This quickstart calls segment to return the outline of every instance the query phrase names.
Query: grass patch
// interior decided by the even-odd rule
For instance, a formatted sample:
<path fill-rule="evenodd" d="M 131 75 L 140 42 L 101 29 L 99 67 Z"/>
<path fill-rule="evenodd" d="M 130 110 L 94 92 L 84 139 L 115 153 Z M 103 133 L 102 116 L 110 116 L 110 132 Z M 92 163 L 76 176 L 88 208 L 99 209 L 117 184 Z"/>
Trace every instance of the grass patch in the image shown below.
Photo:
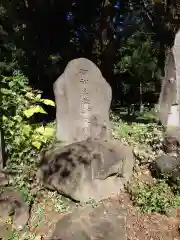
<path fill-rule="evenodd" d="M 130 122 L 123 121 L 121 118 L 121 115 L 117 115 L 111 114 L 111 118 L 113 122 L 113 134 L 114 138 L 119 139 L 123 142 L 130 144 L 134 147 L 134 152 L 136 156 L 137 160 L 136 164 L 143 167 L 147 165 L 147 169 L 149 164 L 158 156 L 163 155 L 163 140 L 164 128 L 160 125 L 156 119 L 154 110 L 137 115 L 135 119 L 142 118 L 146 119 L 148 123 Z M 170 186 L 166 180 L 166 178 L 162 179 L 158 179 L 152 184 L 147 184 L 143 182 L 135 176 L 130 184 L 129 188 L 132 200 L 135 206 L 139 207 L 141 211 L 146 212 L 153 212 L 166 213 L 170 209 L 175 208 L 180 206 L 179 187 L 177 186 Z"/>
<path fill-rule="evenodd" d="M 180 198 L 179 196 L 174 194 L 171 188 L 168 184 L 165 179 L 161 180 L 157 180 L 157 182 L 151 185 L 140 182 L 136 182 L 133 187 L 133 192 L 131 196 L 134 204 L 139 207 L 142 212 L 149 212 L 147 213 L 154 212 L 158 212 L 164 214 L 170 209 L 175 208 L 180 206 Z"/>

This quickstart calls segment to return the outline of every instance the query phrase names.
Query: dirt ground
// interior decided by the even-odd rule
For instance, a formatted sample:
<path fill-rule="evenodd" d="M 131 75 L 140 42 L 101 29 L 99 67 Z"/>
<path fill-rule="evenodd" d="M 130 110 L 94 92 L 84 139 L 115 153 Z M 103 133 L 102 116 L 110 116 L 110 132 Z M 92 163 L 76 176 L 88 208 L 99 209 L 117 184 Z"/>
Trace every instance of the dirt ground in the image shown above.
<path fill-rule="evenodd" d="M 119 206 L 127 209 L 127 240 L 180 240 L 180 234 L 179 230 L 180 222 L 180 210 L 177 211 L 177 217 L 169 217 L 156 213 L 141 213 L 137 208 L 133 206 L 129 198 L 129 194 L 124 193 L 114 198 L 109 199 L 105 201 L 118 201 Z M 53 210 L 52 211 L 53 205 L 47 202 L 48 201 L 41 200 L 39 204 L 35 206 L 36 210 L 41 209 L 41 205 L 45 206 L 43 214 L 41 219 L 38 219 L 38 227 L 35 223 L 35 219 L 33 215 L 30 221 L 29 228 L 31 232 L 36 233 L 37 236 L 43 236 L 42 240 L 43 239 L 48 239 L 52 232 L 54 228 L 57 221 L 63 217 L 66 212 L 60 213 L 57 212 Z"/>
<path fill-rule="evenodd" d="M 180 218 L 176 217 L 167 217 L 167 216 L 156 213 L 141 213 L 138 209 L 133 206 L 132 205 L 130 201 L 128 202 L 127 211 L 127 232 L 128 240 L 178 240 L 180 239 L 179 226 L 180 222 Z M 128 198 L 128 196 L 124 196 L 123 200 Z"/>

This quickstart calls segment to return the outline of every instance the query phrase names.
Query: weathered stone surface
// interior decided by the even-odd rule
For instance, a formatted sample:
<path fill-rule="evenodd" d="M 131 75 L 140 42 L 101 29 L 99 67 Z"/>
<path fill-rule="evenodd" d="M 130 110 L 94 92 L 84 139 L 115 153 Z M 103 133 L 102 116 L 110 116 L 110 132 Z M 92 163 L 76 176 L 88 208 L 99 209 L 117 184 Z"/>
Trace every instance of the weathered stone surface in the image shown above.
<path fill-rule="evenodd" d="M 168 155 L 163 155 L 159 157 L 155 160 L 155 168 L 159 173 L 164 174 L 168 174 L 172 172 L 176 167 L 180 165 L 180 161 L 176 158 L 172 156 Z"/>
<path fill-rule="evenodd" d="M 176 91 L 177 93 L 176 78 L 176 69 L 174 56 L 173 51 L 173 49 L 168 49 L 170 50 L 166 52 L 165 60 L 166 58 L 165 65 L 165 69 L 164 73 L 165 73 L 162 83 L 161 88 L 161 92 L 159 98 L 158 115 L 161 122 L 164 126 L 167 126 L 168 122 L 169 112 L 171 112 L 171 107 L 177 100 Z"/>
<path fill-rule="evenodd" d="M 29 210 L 28 206 L 24 203 L 19 193 L 13 189 L 9 187 L 5 187 L 1 189 L 0 196 L 0 213 L 1 217 L 6 217 L 9 215 L 13 215 L 12 220 L 13 218 L 13 224 L 15 228 L 20 230 L 27 224 L 29 217 Z"/>
<path fill-rule="evenodd" d="M 169 177 L 173 181 L 178 183 L 180 179 L 179 180 L 180 174 L 180 159 L 177 158 L 167 154 L 159 157 L 154 161 L 153 165 L 153 169 L 156 170 L 157 177 L 158 176 L 164 175 Z"/>
<path fill-rule="evenodd" d="M 4 173 L 0 173 L 0 238 L 6 237 L 5 236 L 9 231 L 12 227 L 18 230 L 20 230 L 27 224 L 29 217 L 29 208 L 24 202 L 21 197 L 19 192 L 11 187 L 7 187 L 8 182 L 8 178 Z M 8 226 L 6 222 L 10 219 L 9 218 L 11 215 L 12 217 L 13 226 L 9 225 Z"/>
<path fill-rule="evenodd" d="M 109 128 L 110 128 L 109 117 L 109 110 L 111 102 L 112 95 L 112 91 L 109 85 L 103 77 L 99 69 L 94 63 L 87 59 L 83 58 L 78 58 L 80 59 L 75 59 L 69 62 L 63 74 L 58 78 L 54 84 L 54 90 L 56 105 L 57 136 L 57 140 L 61 140 L 68 144 L 78 141 L 86 140 L 88 137 L 102 139 L 108 138 L 110 133 Z"/>
<path fill-rule="evenodd" d="M 84 202 L 88 201 L 90 199 L 94 199 L 97 201 L 118 193 L 124 189 L 124 185 L 128 182 L 132 174 L 134 165 L 134 160 L 133 152 L 131 148 L 122 144 L 118 141 L 114 141 L 92 140 L 88 139 L 88 140 L 75 143 L 62 147 L 57 143 L 48 150 L 43 152 L 39 166 L 39 170 L 37 174 L 38 181 L 48 188 L 55 190 L 77 201 Z"/>
<path fill-rule="evenodd" d="M 164 137 L 164 144 L 163 142 L 165 152 L 168 153 L 169 153 L 175 156 L 179 156 L 180 152 L 180 127 L 169 127 L 166 131 Z"/>
<path fill-rule="evenodd" d="M 106 240 L 127 240 L 126 233 L 126 211 L 115 204 L 107 203 L 100 203 L 97 207 L 93 208 L 92 206 L 87 206 L 83 208 L 77 209 L 70 214 L 63 217 L 63 219 L 58 222 L 50 240 L 58 239 L 67 240 L 87 240 L 96 239 L 101 240 L 99 239 Z"/>

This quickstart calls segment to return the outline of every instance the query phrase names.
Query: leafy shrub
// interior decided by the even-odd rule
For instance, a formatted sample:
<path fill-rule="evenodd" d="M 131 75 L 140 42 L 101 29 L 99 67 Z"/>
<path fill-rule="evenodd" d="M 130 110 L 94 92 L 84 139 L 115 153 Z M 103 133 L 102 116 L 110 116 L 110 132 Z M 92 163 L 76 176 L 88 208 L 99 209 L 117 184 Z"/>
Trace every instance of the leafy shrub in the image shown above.
<path fill-rule="evenodd" d="M 164 130 L 162 126 L 157 124 L 156 122 L 152 123 L 146 123 L 148 124 L 134 122 L 130 123 L 121 120 L 119 116 L 111 114 L 111 118 L 114 124 L 113 128 L 113 132 L 114 138 L 119 139 L 124 142 L 125 142 L 134 146 L 134 151 L 136 155 L 140 161 L 148 161 L 146 162 L 153 160 L 157 155 L 161 155 L 163 150 L 163 145 L 162 147 L 163 139 L 163 132 Z"/>
<path fill-rule="evenodd" d="M 134 122 L 130 123 L 125 122 L 120 119 L 119 118 L 117 123 L 117 120 L 114 127 L 114 131 L 117 137 L 119 136 L 119 138 L 124 138 L 128 141 L 141 144 L 145 144 L 144 143 L 149 145 L 154 149 L 161 148 L 161 144 L 163 139 L 163 128 L 162 126 L 157 124 L 158 123 L 150 123 L 146 124 L 142 123 L 138 123 Z"/>
<path fill-rule="evenodd" d="M 170 187 L 166 182 L 165 180 L 158 180 L 155 184 L 149 185 L 141 182 L 137 183 L 133 194 L 133 199 L 134 204 L 138 206 L 144 212 L 155 212 L 166 213 L 168 209 L 170 209 L 174 207 L 179 206 L 180 202 L 180 201 L 179 197 L 175 196 L 172 191 Z"/>
<path fill-rule="evenodd" d="M 7 167 L 10 171 L 14 171 L 17 175 L 16 176 L 16 183 L 17 187 L 24 189 L 28 185 L 23 183 L 23 178 L 30 178 L 31 173 L 36 164 L 40 149 L 50 142 L 53 138 L 54 134 L 54 127 L 53 123 L 45 126 L 41 124 L 36 124 L 31 122 L 32 117 L 37 113 L 47 114 L 43 108 L 44 104 L 52 106 L 55 106 L 54 102 L 50 100 L 42 98 L 40 90 L 34 90 L 28 86 L 28 81 L 22 74 L 8 77 L 1 76 L 1 101 L 0 112 L 2 113 L 1 124 L 4 133 L 5 139 L 5 146 L 8 157 L 7 162 Z M 23 191 L 27 197 L 27 189 Z"/>
<path fill-rule="evenodd" d="M 156 110 L 154 109 L 150 109 L 152 110 L 148 110 L 141 113 L 138 113 L 137 118 L 137 120 L 148 120 L 148 122 L 152 122 L 157 123 L 158 121 L 156 114 Z"/>
<path fill-rule="evenodd" d="M 120 116 L 115 115 L 111 113 L 111 118 L 114 124 L 113 131 L 114 138 L 118 139 L 134 146 L 134 152 L 137 158 L 137 163 L 146 163 L 150 162 L 159 155 L 161 155 L 163 151 L 162 143 L 163 141 L 163 127 L 156 122 L 156 121 L 145 124 L 136 122 L 130 123 L 125 122 L 121 120 Z M 156 180 L 154 184 L 147 184 L 141 181 L 137 172 L 137 176 L 135 176 L 130 184 L 129 189 L 131 193 L 133 203 L 137 206 L 144 212 L 156 212 L 165 213 L 170 209 L 180 205 L 180 199 L 178 195 L 174 193 L 172 187 L 167 184 L 166 179 L 160 180 Z M 139 115 L 140 118 L 153 119 L 153 110 L 149 113 Z"/>

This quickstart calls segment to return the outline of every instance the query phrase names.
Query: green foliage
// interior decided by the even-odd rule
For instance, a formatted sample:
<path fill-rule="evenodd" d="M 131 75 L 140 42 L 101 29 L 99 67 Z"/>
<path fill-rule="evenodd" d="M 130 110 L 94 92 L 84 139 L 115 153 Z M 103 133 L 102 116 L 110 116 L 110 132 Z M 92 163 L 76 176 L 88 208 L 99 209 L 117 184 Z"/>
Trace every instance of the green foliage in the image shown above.
<path fill-rule="evenodd" d="M 148 162 L 148 160 L 152 160 L 156 157 L 162 153 L 163 131 L 163 127 L 155 122 L 151 122 L 152 119 L 155 119 L 154 112 L 154 110 L 151 110 L 151 111 L 141 114 L 136 118 L 136 121 L 141 119 L 149 119 L 150 123 L 142 123 L 134 122 L 130 123 L 123 121 L 116 115 L 112 115 L 112 118 L 114 122 L 113 134 L 115 138 L 130 144 L 134 146 L 134 152 L 139 160 L 144 162 L 144 161 Z"/>
<path fill-rule="evenodd" d="M 17 68 L 17 62 L 16 62 L 14 57 L 15 51 L 15 47 L 13 43 L 12 42 L 12 38 L 10 38 L 8 34 L 7 29 L 4 25 L 3 27 L 2 21 L 6 19 L 7 17 L 7 11 L 6 11 L 1 2 L 0 9 L 0 48 L 1 52 L 0 57 L 0 73 L 12 73 L 13 70 L 16 66 Z"/>
<path fill-rule="evenodd" d="M 54 102 L 48 99 L 42 99 L 40 91 L 34 90 L 28 86 L 28 81 L 22 74 L 15 74 L 9 77 L 1 76 L 1 86 L 0 90 L 1 102 L 0 111 L 2 115 L 1 120 L 1 126 L 3 130 L 5 138 L 5 146 L 8 157 L 6 165 L 7 170 L 16 174 L 10 179 L 10 184 L 20 191 L 22 198 L 26 203 L 31 204 L 34 200 L 33 186 L 32 184 L 40 151 L 44 147 L 53 140 L 55 131 L 53 123 L 46 125 L 34 123 L 36 113 L 37 114 L 47 114 L 43 108 L 44 105 L 55 106 Z M 10 234 L 8 239 L 35 239 L 36 235 L 24 229 L 23 232 L 14 231 Z"/>
<path fill-rule="evenodd" d="M 156 110 L 154 109 L 150 109 L 152 110 L 141 112 L 143 113 L 138 113 L 137 118 L 137 120 L 145 120 L 145 121 L 147 120 L 148 122 L 157 123 Z"/>
<path fill-rule="evenodd" d="M 170 187 L 166 182 L 165 180 L 158 180 L 155 184 L 149 185 L 144 183 L 138 182 L 140 183 L 136 183 L 136 188 L 133 194 L 133 202 L 144 212 L 155 212 L 166 213 L 168 209 L 171 209 L 180 205 L 180 199 L 179 197 L 174 195 Z"/>
<path fill-rule="evenodd" d="M 125 84 L 128 89 L 141 81 L 143 84 L 143 88 L 154 88 L 155 83 L 158 73 L 157 59 L 151 46 L 151 37 L 142 17 L 142 13 L 145 12 L 141 4 L 125 1 L 120 2 L 114 1 L 105 2 L 99 1 L 78 1 L 74 6 L 74 1 L 69 1 L 64 4 L 59 1 L 49 1 L 35 2 L 32 7 L 27 1 L 19 0 L 18 3 L 3 0 L 0 9 L 0 18 L 1 22 L 0 29 L 0 36 L 2 31 L 2 47 L 1 51 L 2 59 L 2 64 L 7 65 L 7 60 L 11 60 L 13 55 L 13 62 L 31 79 L 37 79 L 36 84 L 52 86 L 51 79 L 55 78 L 62 70 L 60 66 L 65 66 L 68 60 L 72 59 L 76 56 L 88 56 L 89 59 L 93 59 L 103 71 L 108 81 L 112 81 L 116 80 L 117 84 L 111 84 L 111 86 L 119 86 L 125 89 Z M 114 65 L 117 74 L 128 73 L 131 77 L 128 83 L 123 77 L 118 79 L 111 73 Z M 26 14 L 27 9 L 33 14 Z M 61 29 L 62 34 L 56 29 Z M 46 41 L 41 40 L 46 36 Z M 138 11 L 134 5 L 138 6 Z M 119 93 L 119 99 L 122 94 Z"/>
<path fill-rule="evenodd" d="M 53 124 L 45 126 L 41 124 L 35 124 L 30 121 L 37 113 L 46 114 L 43 108 L 43 104 L 54 106 L 53 101 L 46 99 L 41 99 L 41 92 L 33 89 L 28 86 L 28 82 L 26 78 L 22 75 L 15 75 L 8 77 L 1 76 L 1 99 L 2 103 L 0 107 L 0 110 L 2 114 L 2 127 L 4 132 L 5 138 L 5 143 L 6 151 L 8 155 L 7 168 L 17 173 L 25 175 L 26 171 L 29 175 L 29 170 L 32 171 L 34 166 L 37 161 L 38 154 L 40 149 L 51 141 L 54 135 L 54 128 Z M 21 178 L 22 181 L 22 175 Z"/>
<path fill-rule="evenodd" d="M 114 123 L 113 133 L 114 137 L 121 140 L 134 146 L 134 151 L 137 160 L 136 164 L 143 163 L 147 164 L 155 159 L 159 155 L 163 153 L 162 143 L 163 139 L 163 134 L 164 128 L 160 125 L 158 125 L 157 121 L 152 122 L 150 121 L 155 120 L 155 112 L 152 108 L 152 110 L 140 114 L 136 117 L 136 121 L 143 120 L 148 120 L 151 122 L 146 124 L 142 123 L 135 122 L 129 123 L 121 120 L 120 116 L 111 113 L 111 118 Z M 166 213 L 170 210 L 180 205 L 180 199 L 179 195 L 175 193 L 174 188 L 176 188 L 176 192 L 178 192 L 178 187 L 173 187 L 168 185 L 167 177 L 164 176 L 164 179 L 156 180 L 151 184 L 146 183 L 141 181 L 139 176 L 137 172 L 134 177 L 132 181 L 129 186 L 129 191 L 131 194 L 133 203 L 137 206 L 144 212 L 155 212 Z"/>
<path fill-rule="evenodd" d="M 38 236 L 34 233 L 32 233 L 28 231 L 28 227 L 26 227 L 22 230 L 24 231 L 15 231 L 17 230 L 10 231 L 7 237 L 7 240 L 22 240 L 26 239 L 31 240 L 41 240 L 41 236 Z"/>
<path fill-rule="evenodd" d="M 145 24 L 141 23 L 135 32 L 134 30 L 131 35 L 127 39 L 126 37 L 122 40 L 121 47 L 118 49 L 116 61 L 114 65 L 114 73 L 119 76 L 120 81 L 118 85 L 120 89 L 120 97 L 124 103 L 147 103 L 156 102 L 158 97 L 157 95 L 157 91 L 160 87 L 160 82 L 161 70 L 159 66 L 158 55 L 158 51 L 152 42 L 152 38 L 153 34 L 147 30 Z"/>
<path fill-rule="evenodd" d="M 145 79 L 147 76 L 152 77 L 152 73 L 156 75 L 157 65 L 157 59 L 153 54 L 151 46 L 151 39 L 147 34 L 147 33 L 143 27 L 142 28 L 134 32 L 131 37 L 130 36 L 121 48 L 120 48 L 118 53 L 121 57 L 119 62 L 115 66 L 115 70 L 117 71 L 124 72 L 129 71 L 129 72 L 132 76 L 135 75 Z M 146 74 L 146 76 L 142 75 Z"/>
<path fill-rule="evenodd" d="M 118 73 L 124 73 L 128 72 L 129 74 L 132 78 L 132 82 L 127 84 L 131 84 L 131 86 L 140 82 L 138 81 L 140 81 L 144 84 L 143 86 L 147 85 L 146 87 L 148 87 L 148 82 L 149 83 L 153 84 L 153 79 L 161 77 L 160 76 L 160 74 L 158 66 L 157 57 L 153 52 L 154 49 L 152 47 L 151 37 L 147 32 L 143 26 L 141 26 L 141 28 L 134 32 L 127 40 L 123 42 L 123 46 L 119 49 L 118 53 L 118 57 L 119 61 L 115 64 L 115 72 Z"/>

